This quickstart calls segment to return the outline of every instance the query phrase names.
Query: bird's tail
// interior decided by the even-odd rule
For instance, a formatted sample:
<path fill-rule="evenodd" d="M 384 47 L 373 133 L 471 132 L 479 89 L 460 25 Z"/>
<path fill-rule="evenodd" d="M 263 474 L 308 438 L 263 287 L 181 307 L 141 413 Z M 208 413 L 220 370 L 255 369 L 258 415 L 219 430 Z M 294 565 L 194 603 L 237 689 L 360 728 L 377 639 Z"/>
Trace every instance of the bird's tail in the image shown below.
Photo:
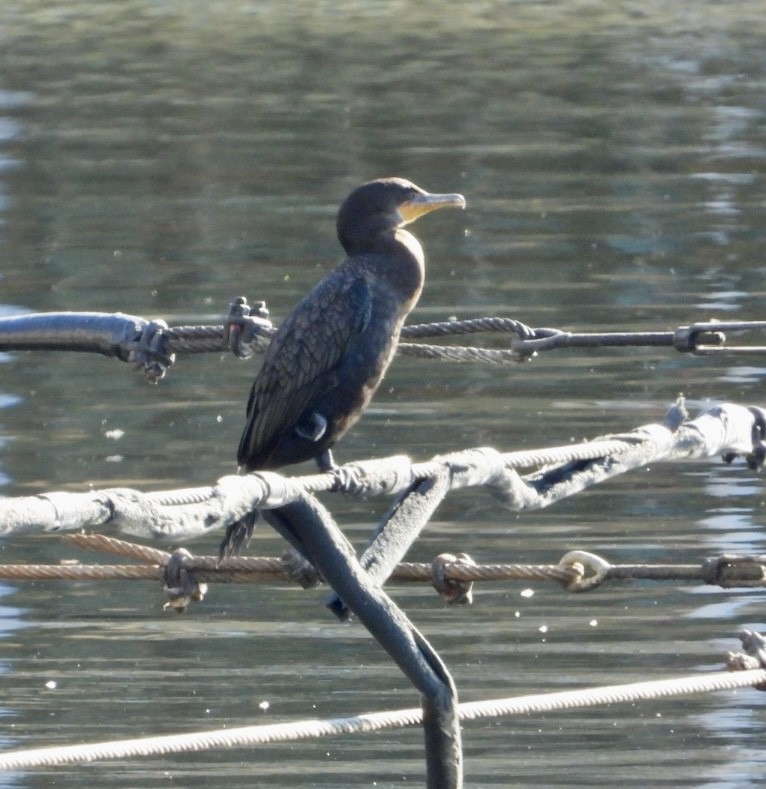
<path fill-rule="evenodd" d="M 231 524 L 227 527 L 225 535 L 219 546 L 219 561 L 231 557 L 239 555 L 240 551 L 247 547 L 252 537 L 257 523 L 259 519 L 259 514 L 257 510 L 253 510 L 240 519 Z"/>

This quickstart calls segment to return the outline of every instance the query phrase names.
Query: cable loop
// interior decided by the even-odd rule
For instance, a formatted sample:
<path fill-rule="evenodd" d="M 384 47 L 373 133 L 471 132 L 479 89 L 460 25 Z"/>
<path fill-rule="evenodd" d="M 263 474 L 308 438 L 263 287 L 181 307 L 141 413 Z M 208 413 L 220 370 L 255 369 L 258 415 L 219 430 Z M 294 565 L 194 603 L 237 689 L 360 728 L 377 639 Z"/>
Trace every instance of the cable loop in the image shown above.
<path fill-rule="evenodd" d="M 575 550 L 567 553 L 559 562 L 560 566 L 575 568 L 580 572 L 580 576 L 564 583 L 564 587 L 567 591 L 579 593 L 589 591 L 601 585 L 607 578 L 612 566 L 604 559 L 594 554 L 579 550 Z"/>

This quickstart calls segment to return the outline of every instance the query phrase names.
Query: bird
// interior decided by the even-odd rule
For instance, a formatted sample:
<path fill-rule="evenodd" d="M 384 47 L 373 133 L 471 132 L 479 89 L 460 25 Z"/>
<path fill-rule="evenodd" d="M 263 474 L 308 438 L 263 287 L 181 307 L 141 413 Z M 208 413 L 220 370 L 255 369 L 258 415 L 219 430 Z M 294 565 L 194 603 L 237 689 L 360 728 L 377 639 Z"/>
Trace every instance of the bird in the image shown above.
<path fill-rule="evenodd" d="M 429 193 L 405 178 L 391 177 L 369 181 L 354 189 L 339 207 L 336 223 L 337 237 L 348 256 L 309 291 L 282 322 L 272 338 L 250 392 L 246 412 L 246 424 L 238 447 L 237 458 L 241 471 L 269 470 L 314 459 L 322 472 L 336 469 L 331 449 L 360 418 L 380 384 L 396 352 L 400 329 L 421 295 L 425 276 L 425 261 L 421 244 L 404 227 L 427 213 L 446 207 L 466 208 L 465 197 L 455 193 L 441 194 Z M 222 555 L 226 554 L 225 545 L 232 542 L 230 533 L 222 545 Z"/>

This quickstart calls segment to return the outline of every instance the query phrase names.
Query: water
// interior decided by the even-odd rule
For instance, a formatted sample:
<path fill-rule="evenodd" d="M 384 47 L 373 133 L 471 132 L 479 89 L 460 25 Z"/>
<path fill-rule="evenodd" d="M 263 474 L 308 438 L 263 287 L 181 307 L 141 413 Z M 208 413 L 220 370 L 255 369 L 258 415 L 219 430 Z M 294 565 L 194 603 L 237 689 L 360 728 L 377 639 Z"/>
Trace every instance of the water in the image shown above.
<path fill-rule="evenodd" d="M 374 3 L 16 2 L 0 8 L 0 259 L 3 311 L 117 310 L 176 323 L 219 322 L 231 297 L 266 298 L 275 321 L 341 256 L 332 225 L 337 204 L 355 184 L 378 175 L 406 175 L 430 191 L 462 191 L 469 210 L 431 215 L 414 226 L 428 257 L 428 283 L 413 321 L 500 314 L 538 325 L 577 330 L 665 330 L 707 318 L 763 320 L 766 27 L 762 3 L 567 2 Z M 324 592 L 220 586 L 182 618 L 163 612 L 160 593 L 149 584 L 37 583 L 4 586 L 1 614 L 3 748 L 59 744 L 414 706 L 415 694 L 359 626 L 332 623 L 321 606 Z M 6 496 L 127 484 L 146 490 L 206 484 L 232 471 L 247 391 L 257 363 L 214 356 L 180 359 L 157 388 L 114 360 L 39 352 L 2 356 L 0 472 Z M 446 609 L 432 592 L 393 586 L 391 593 L 445 657 L 465 701 L 717 670 L 741 627 L 763 628 L 763 592 L 633 583 L 575 596 L 541 583 L 525 598 L 522 584 L 479 586 L 472 609 Z M 398 358 L 368 414 L 337 450 L 339 460 L 408 452 L 415 458 L 486 443 L 504 451 L 557 444 L 657 421 L 680 391 L 696 411 L 718 401 L 760 404 L 765 367 L 760 359 L 703 359 L 652 349 L 551 352 L 526 365 L 501 370 Z M 764 552 L 762 482 L 751 471 L 712 460 L 639 471 L 542 512 L 511 515 L 480 491 L 460 491 L 444 502 L 411 557 L 426 561 L 441 551 L 468 551 L 478 561 L 553 562 L 573 547 L 592 550 L 614 561 L 694 561 L 722 551 Z M 750 786 L 762 781 L 764 706 L 755 690 L 704 697 L 465 725 L 467 786 Z M 423 783 L 421 733 L 409 730 L 299 744 L 32 771 L 5 778 L 6 786 L 397 786 Z M 3 561 L 55 562 L 75 552 L 51 536 L 2 543 Z M 350 536 L 360 542 L 387 502 L 327 501 Z M 276 554 L 283 544 L 263 528 L 250 552 Z M 215 539 L 193 549 L 211 553 Z"/>

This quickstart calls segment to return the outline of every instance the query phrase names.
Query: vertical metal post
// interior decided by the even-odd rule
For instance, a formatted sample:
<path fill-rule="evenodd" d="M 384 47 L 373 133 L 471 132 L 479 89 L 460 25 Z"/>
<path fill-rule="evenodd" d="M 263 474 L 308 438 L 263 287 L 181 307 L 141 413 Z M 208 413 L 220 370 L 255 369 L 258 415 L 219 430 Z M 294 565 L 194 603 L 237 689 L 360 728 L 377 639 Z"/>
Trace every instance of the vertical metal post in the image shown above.
<path fill-rule="evenodd" d="M 310 494 L 302 493 L 296 501 L 272 510 L 262 510 L 263 517 L 283 535 L 290 533 L 293 544 L 299 543 L 320 573 L 354 614 L 388 653 L 421 694 L 426 756 L 428 789 L 463 789 L 462 748 L 457 708 L 457 692 L 450 674 L 436 652 L 402 612 L 360 565 L 352 547 L 335 523 L 329 512 Z"/>

